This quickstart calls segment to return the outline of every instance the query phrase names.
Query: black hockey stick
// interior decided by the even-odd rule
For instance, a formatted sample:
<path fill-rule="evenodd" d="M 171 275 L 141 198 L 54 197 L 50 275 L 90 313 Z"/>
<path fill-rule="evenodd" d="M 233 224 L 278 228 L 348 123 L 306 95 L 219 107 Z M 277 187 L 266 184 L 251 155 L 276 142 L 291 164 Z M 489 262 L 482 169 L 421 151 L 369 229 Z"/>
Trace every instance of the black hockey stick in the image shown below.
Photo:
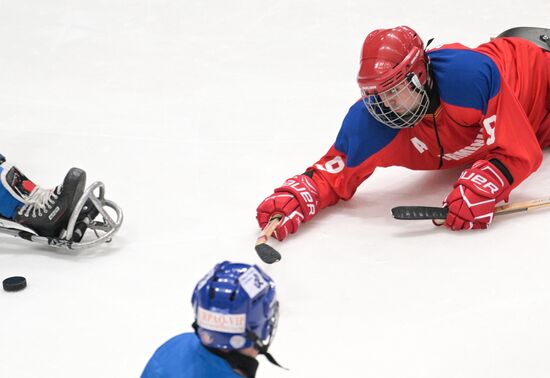
<path fill-rule="evenodd" d="M 441 224 L 446 219 L 449 208 L 421 206 L 400 206 L 398 207 L 392 208 L 392 214 L 395 219 L 406 220 L 417 220 L 428 219 L 433 220 L 437 224 Z M 495 209 L 495 215 L 501 215 L 530 210 L 550 206 L 550 198 L 544 198 L 546 199 L 541 199 L 509 204 L 498 206 Z"/>
<path fill-rule="evenodd" d="M 281 221 L 282 216 L 277 214 L 277 215 L 272 216 L 268 223 L 261 232 L 259 236 L 256 241 L 255 249 L 258 255 L 262 261 L 268 264 L 272 264 L 281 260 L 281 254 L 267 243 L 271 235 L 275 230 Z"/>

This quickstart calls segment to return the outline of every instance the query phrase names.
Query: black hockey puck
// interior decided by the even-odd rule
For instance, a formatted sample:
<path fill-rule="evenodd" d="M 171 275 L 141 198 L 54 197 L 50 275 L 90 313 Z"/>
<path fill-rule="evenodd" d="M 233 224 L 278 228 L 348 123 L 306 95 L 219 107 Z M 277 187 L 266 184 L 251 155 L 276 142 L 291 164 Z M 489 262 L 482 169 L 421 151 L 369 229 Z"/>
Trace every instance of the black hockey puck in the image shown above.
<path fill-rule="evenodd" d="M 27 283 L 25 278 L 20 276 L 13 276 L 3 280 L 3 287 L 5 291 L 12 292 L 18 291 L 22 290 L 27 287 Z"/>

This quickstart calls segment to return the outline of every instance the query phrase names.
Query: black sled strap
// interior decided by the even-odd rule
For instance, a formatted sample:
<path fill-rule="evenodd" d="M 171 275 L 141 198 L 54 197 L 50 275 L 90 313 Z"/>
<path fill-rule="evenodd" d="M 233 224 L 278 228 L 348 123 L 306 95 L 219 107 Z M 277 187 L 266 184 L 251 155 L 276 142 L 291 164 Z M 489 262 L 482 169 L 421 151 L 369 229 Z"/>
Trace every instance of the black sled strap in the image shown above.
<path fill-rule="evenodd" d="M 509 37 L 515 37 L 524 39 L 529 41 L 533 43 L 546 51 L 550 52 L 550 29 L 533 27 L 516 27 L 507 30 L 499 34 L 496 38 Z"/>

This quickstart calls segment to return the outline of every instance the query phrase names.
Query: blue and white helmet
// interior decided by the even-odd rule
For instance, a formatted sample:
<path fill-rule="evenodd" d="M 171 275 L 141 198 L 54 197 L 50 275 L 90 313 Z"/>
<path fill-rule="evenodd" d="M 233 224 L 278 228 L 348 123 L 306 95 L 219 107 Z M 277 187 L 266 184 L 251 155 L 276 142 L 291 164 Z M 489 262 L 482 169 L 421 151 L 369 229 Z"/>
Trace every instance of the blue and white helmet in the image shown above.
<path fill-rule="evenodd" d="M 278 319 L 278 302 L 276 296 L 275 284 L 271 278 L 256 265 L 224 261 L 218 264 L 196 285 L 192 298 L 192 303 L 195 314 L 195 320 L 194 327 L 203 345 L 214 348 L 228 350 L 242 349 L 254 346 L 261 351 L 267 351 L 276 330 Z"/>

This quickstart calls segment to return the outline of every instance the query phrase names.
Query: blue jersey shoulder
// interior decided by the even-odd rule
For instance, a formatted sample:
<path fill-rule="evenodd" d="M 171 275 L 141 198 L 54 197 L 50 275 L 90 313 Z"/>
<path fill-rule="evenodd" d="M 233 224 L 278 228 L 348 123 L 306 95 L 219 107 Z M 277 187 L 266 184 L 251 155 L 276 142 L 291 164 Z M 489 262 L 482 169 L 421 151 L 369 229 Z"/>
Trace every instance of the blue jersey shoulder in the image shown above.
<path fill-rule="evenodd" d="M 430 59 L 433 74 L 439 90 L 440 98 L 445 102 L 452 105 L 480 110 L 485 114 L 489 100 L 499 93 L 500 89 L 500 74 L 497 66 L 491 58 L 481 53 L 471 50 L 465 49 L 443 48 L 438 50 L 427 52 Z"/>
<path fill-rule="evenodd" d="M 200 342 L 197 336 L 193 333 L 185 333 L 174 337 L 159 347 L 149 361 L 140 378 L 159 378 L 163 377 L 178 378 L 243 378 L 235 372 L 226 361 L 205 349 Z"/>
<path fill-rule="evenodd" d="M 337 150 L 347 156 L 346 162 L 346 166 L 354 167 L 359 165 L 390 143 L 400 130 L 390 128 L 384 125 L 372 117 L 360 99 L 349 110 L 344 120 L 334 145 Z"/>

